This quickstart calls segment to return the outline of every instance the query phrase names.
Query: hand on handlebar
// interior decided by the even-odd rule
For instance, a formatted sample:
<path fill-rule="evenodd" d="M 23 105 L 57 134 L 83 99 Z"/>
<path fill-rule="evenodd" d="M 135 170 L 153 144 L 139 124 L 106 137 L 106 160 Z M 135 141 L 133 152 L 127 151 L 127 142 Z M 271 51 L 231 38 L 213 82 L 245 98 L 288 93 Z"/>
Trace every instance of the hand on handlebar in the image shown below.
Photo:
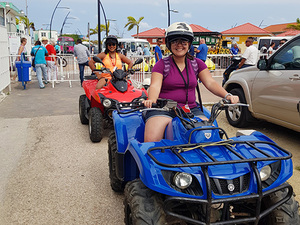
<path fill-rule="evenodd" d="M 239 102 L 239 97 L 235 95 L 231 95 L 229 96 L 225 99 L 231 103 L 231 104 L 235 104 Z"/>
<path fill-rule="evenodd" d="M 155 102 L 152 100 L 145 100 L 141 103 L 143 103 L 145 107 L 150 108 L 153 106 L 151 105 Z"/>

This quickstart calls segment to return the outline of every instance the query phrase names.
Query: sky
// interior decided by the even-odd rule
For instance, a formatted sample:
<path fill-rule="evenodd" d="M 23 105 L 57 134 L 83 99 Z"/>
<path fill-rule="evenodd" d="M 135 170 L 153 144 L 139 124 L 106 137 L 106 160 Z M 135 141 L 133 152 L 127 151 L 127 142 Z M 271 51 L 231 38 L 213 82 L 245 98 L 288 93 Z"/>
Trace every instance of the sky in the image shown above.
<path fill-rule="evenodd" d="M 228 1 L 220 0 L 208 0 L 204 1 L 200 0 L 169 0 L 171 10 L 177 10 L 178 13 L 170 12 L 171 19 L 171 23 L 181 21 L 191 24 L 196 24 L 213 31 L 220 32 L 249 22 L 262 28 L 270 25 L 295 22 L 300 16 L 299 10 L 300 4 L 300 0 L 253 0 L 249 1 L 233 0 Z M 132 16 L 137 20 L 143 16 L 144 18 L 140 24 L 140 32 L 142 32 L 156 27 L 163 28 L 167 28 L 168 24 L 168 15 L 167 0 L 101 0 L 107 19 L 116 20 L 110 22 L 110 34 L 116 35 L 120 37 L 129 38 L 136 33 L 136 27 L 129 31 L 124 26 L 128 22 L 127 17 Z M 54 14 L 51 29 L 59 32 L 68 13 L 66 23 L 63 28 L 63 33 L 72 33 L 86 35 L 88 30 L 88 24 L 90 24 L 90 28 L 96 28 L 98 12 L 97 11 L 97 0 L 61 0 Z M 11 0 L 12 3 L 27 14 L 30 21 L 35 23 L 35 29 L 50 29 L 49 24 L 55 8 L 60 0 Z M 105 24 L 102 10 L 100 13 L 101 24 Z M 93 35 L 90 39 L 97 39 L 97 35 Z M 100 34 L 104 37 L 105 33 Z"/>

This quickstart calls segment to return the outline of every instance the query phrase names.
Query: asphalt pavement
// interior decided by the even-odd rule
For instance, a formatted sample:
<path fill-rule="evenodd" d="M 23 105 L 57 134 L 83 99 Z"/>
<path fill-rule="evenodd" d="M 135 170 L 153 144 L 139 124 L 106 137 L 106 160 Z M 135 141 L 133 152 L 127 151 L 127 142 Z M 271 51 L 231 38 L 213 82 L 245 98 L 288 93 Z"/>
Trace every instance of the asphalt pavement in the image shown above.
<path fill-rule="evenodd" d="M 0 225 L 15 225 L 24 224 L 28 225 L 45 224 L 49 225 L 72 224 L 96 224 L 119 225 L 124 224 L 124 218 L 123 195 L 113 192 L 110 187 L 108 171 L 108 162 L 107 149 L 108 131 L 104 133 L 104 137 L 100 143 L 92 143 L 89 138 L 87 126 L 80 123 L 78 112 L 78 100 L 80 95 L 84 93 L 79 82 L 72 82 L 72 88 L 69 82 L 56 83 L 54 89 L 50 83 L 43 89 L 39 89 L 37 81 L 31 81 L 24 90 L 20 82 L 16 82 L 11 85 L 11 92 L 4 90 L 7 95 L 4 99 L 0 100 L 0 209 Z M 299 166 L 300 156 L 298 152 L 300 144 L 298 136 L 292 132 L 286 130 L 282 131 L 277 127 L 271 126 L 271 128 L 257 128 L 267 132 L 269 136 L 294 153 L 295 166 Z M 214 96 L 200 85 L 201 93 L 204 104 L 218 101 L 220 98 Z M 298 186 L 299 182 L 300 172 L 295 170 L 295 174 L 290 181 L 294 186 L 296 195 L 300 193 Z M 231 137 L 237 130 L 225 123 L 225 117 L 220 114 L 220 122 Z M 221 82 L 222 78 L 214 76 L 217 81 Z"/>
<path fill-rule="evenodd" d="M 7 88 L 3 92 L 7 97 L 0 96 L 0 202 L 0 225 L 39 224 L 107 224 L 122 225 L 124 216 L 122 202 L 124 197 L 113 192 L 110 187 L 108 173 L 107 144 L 107 131 L 101 143 L 92 143 L 89 138 L 88 127 L 80 123 L 78 113 L 78 100 L 80 95 L 85 93 L 78 81 L 71 84 L 67 81 L 56 84 L 53 89 L 51 84 L 47 84 L 45 89 L 40 89 L 36 80 L 28 83 L 25 90 L 19 81 L 12 83 L 10 93 Z M 201 86 L 203 102 L 214 102 L 220 99 L 205 91 Z"/>

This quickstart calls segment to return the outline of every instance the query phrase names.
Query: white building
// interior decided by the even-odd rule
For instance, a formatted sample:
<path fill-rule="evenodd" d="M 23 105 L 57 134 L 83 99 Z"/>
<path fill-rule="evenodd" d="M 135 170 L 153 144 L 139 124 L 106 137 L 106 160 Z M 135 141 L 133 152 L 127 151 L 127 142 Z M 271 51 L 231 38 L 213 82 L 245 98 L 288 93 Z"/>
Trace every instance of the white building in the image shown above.
<path fill-rule="evenodd" d="M 25 37 L 29 40 L 26 46 L 27 51 L 30 52 L 31 48 L 30 37 L 25 34 L 25 27 L 23 23 L 16 25 L 16 17 L 24 16 L 23 11 L 18 9 L 14 4 L 6 2 L 0 2 L 0 50 L 1 48 L 0 55 L 0 92 L 8 86 L 10 85 L 10 71 L 14 66 L 15 56 L 17 52 L 20 45 L 20 38 Z"/>
<path fill-rule="evenodd" d="M 34 31 L 34 35 L 33 37 L 34 41 L 40 40 L 41 42 L 42 37 L 47 37 L 50 41 L 50 30 L 46 30 L 40 29 L 42 30 L 38 30 Z M 56 41 L 57 43 L 58 35 L 57 31 L 53 30 L 51 30 L 51 38 L 54 39 L 55 43 Z"/>

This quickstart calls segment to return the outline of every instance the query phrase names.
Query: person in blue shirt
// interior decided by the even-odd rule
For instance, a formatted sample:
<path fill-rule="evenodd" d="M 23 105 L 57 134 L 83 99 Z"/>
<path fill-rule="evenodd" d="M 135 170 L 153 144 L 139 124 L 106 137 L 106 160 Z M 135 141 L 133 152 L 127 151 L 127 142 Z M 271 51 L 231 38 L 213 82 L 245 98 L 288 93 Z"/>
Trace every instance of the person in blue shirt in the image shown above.
<path fill-rule="evenodd" d="M 39 84 L 40 89 L 46 88 L 45 87 L 42 80 L 42 76 L 43 76 L 45 84 L 46 84 L 48 83 L 47 78 L 47 72 L 46 61 L 45 56 L 48 56 L 48 52 L 46 48 L 43 46 L 42 46 L 40 41 L 36 41 L 34 46 L 31 51 L 31 56 L 33 56 L 35 61 L 35 65 L 36 73 Z"/>
<path fill-rule="evenodd" d="M 204 62 L 206 61 L 208 49 L 207 45 L 205 43 L 205 39 L 201 38 L 203 39 L 200 39 L 200 44 L 197 50 L 196 51 L 196 58 L 198 58 L 202 60 Z"/>
<path fill-rule="evenodd" d="M 236 54 L 240 53 L 240 49 L 238 47 L 236 43 L 235 42 L 233 46 L 230 50 L 231 54 L 234 55 L 238 55 Z"/>
<path fill-rule="evenodd" d="M 59 54 L 61 50 L 61 48 L 57 43 L 54 47 L 56 51 L 57 54 Z"/>
<path fill-rule="evenodd" d="M 144 45 L 144 47 L 143 52 L 144 56 L 150 56 L 150 51 L 148 47 L 146 46 L 148 45 Z"/>
<path fill-rule="evenodd" d="M 162 59 L 162 52 L 160 48 L 160 45 L 163 43 L 162 38 L 158 38 L 157 40 L 157 44 L 155 48 L 155 59 L 157 63 L 160 59 Z"/>

